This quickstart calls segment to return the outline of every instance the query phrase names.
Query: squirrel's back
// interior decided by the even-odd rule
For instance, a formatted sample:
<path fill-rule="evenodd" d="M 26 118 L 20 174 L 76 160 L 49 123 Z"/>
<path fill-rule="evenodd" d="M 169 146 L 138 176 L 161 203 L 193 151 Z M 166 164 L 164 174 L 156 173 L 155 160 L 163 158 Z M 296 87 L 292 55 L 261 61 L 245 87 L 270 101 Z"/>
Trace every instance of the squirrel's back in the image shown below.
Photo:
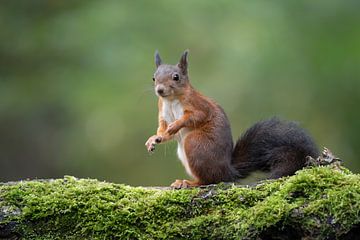
<path fill-rule="evenodd" d="M 237 169 L 240 178 L 244 177 L 254 170 L 270 171 L 270 178 L 276 178 L 293 174 L 304 166 L 307 156 L 317 157 L 319 153 L 315 143 L 305 130 L 299 127 L 297 123 L 279 120 L 278 118 L 271 118 L 271 119 L 258 122 L 246 131 L 239 139 L 236 144 L 233 152 L 232 161 L 233 166 Z"/>

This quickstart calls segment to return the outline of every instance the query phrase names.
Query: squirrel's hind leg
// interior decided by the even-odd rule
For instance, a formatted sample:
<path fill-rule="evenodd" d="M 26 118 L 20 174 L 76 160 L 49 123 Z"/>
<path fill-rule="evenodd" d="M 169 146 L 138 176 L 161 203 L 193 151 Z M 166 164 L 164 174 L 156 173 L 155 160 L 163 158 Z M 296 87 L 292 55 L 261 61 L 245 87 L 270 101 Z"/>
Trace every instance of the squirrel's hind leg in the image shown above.
<path fill-rule="evenodd" d="M 182 180 L 177 179 L 176 181 L 171 184 L 171 187 L 176 189 L 192 187 L 200 186 L 201 185 L 198 181 Z"/>

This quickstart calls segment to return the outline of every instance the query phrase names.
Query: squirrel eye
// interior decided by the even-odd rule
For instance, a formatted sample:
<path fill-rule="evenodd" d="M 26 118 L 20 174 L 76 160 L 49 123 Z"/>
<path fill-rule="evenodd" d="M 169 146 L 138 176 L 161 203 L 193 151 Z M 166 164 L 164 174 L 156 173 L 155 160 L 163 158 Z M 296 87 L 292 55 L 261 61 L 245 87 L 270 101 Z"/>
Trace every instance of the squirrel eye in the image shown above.
<path fill-rule="evenodd" d="M 178 74 L 174 74 L 172 79 L 175 81 L 178 81 L 179 79 L 179 75 Z"/>
<path fill-rule="evenodd" d="M 153 76 L 152 80 L 155 81 L 155 78 Z"/>

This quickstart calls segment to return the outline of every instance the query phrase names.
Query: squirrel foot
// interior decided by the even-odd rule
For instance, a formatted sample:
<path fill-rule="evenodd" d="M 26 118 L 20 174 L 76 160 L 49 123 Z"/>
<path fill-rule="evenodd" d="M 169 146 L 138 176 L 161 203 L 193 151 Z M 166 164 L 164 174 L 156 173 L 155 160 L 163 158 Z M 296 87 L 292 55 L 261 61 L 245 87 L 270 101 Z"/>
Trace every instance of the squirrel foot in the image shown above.
<path fill-rule="evenodd" d="M 199 182 L 195 181 L 185 180 L 181 180 L 177 179 L 176 181 L 171 184 L 171 187 L 176 189 L 187 188 L 191 187 L 200 186 L 201 184 Z"/>
<path fill-rule="evenodd" d="M 150 137 L 145 144 L 146 147 L 148 152 L 150 153 L 154 152 L 155 148 L 155 145 L 161 143 L 162 141 L 162 137 L 157 135 L 154 135 Z"/>

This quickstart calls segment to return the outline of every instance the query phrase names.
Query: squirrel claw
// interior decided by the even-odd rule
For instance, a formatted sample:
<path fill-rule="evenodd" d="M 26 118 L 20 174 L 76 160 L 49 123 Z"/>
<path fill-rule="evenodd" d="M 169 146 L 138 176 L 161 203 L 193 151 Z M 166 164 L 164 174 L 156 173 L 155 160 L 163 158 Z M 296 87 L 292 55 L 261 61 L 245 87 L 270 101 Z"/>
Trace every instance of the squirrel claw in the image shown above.
<path fill-rule="evenodd" d="M 150 153 L 153 153 L 155 149 L 155 146 L 152 145 L 149 150 Z"/>
<path fill-rule="evenodd" d="M 156 144 L 152 143 L 148 146 L 147 145 L 147 150 L 149 153 L 153 153 L 155 150 L 155 145 Z"/>
<path fill-rule="evenodd" d="M 180 180 L 178 179 L 170 185 L 172 188 L 176 189 L 187 188 L 192 187 L 199 186 L 201 185 L 197 182 L 195 182 L 187 180 Z"/>

